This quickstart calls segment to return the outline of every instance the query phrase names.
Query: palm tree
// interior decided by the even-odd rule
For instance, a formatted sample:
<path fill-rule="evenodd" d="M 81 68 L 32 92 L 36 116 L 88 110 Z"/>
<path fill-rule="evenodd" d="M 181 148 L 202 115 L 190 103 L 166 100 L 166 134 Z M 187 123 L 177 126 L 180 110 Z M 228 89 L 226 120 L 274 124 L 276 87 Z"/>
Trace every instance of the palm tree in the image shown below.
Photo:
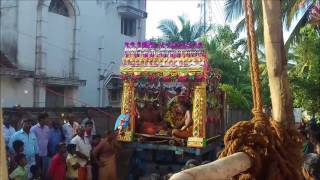
<path fill-rule="evenodd" d="M 226 0 L 225 3 L 225 8 L 224 8 L 226 16 L 226 21 L 229 22 L 238 21 L 235 32 L 239 34 L 245 30 L 245 21 L 243 5 L 243 0 Z M 263 35 L 262 6 L 261 1 L 253 1 L 254 12 L 254 16 L 256 24 L 256 32 L 259 44 L 262 44 L 263 40 Z"/>
<path fill-rule="evenodd" d="M 272 116 L 275 121 L 282 125 L 289 127 L 294 123 L 293 113 L 292 109 L 293 106 L 291 94 L 289 90 L 289 84 L 287 70 L 287 60 L 284 49 L 284 45 L 280 44 L 280 47 L 278 42 L 283 42 L 283 37 L 282 22 L 279 18 L 282 14 L 281 10 L 283 1 L 277 0 L 274 1 L 262 0 L 262 3 L 265 10 L 263 13 L 263 18 L 264 24 L 269 24 L 265 28 L 264 38 L 265 40 L 265 51 L 269 82 L 270 92 L 272 103 L 273 114 Z"/>
<path fill-rule="evenodd" d="M 207 27 L 200 23 L 191 24 L 190 20 L 188 19 L 184 16 L 178 16 L 178 19 L 181 26 L 181 29 L 178 28 L 178 26 L 174 20 L 167 19 L 163 20 L 161 20 L 158 29 L 162 31 L 163 35 L 164 35 L 163 40 L 172 42 L 175 41 L 184 41 L 186 42 L 193 41 L 197 40 L 205 34 L 211 29 L 211 26 Z"/>
<path fill-rule="evenodd" d="M 308 20 L 309 14 L 312 8 L 315 4 L 317 0 L 288 0 L 284 1 L 281 1 L 282 11 L 282 17 L 287 29 L 291 28 L 295 17 L 297 17 L 300 12 L 302 15 L 298 21 L 298 23 L 294 26 L 290 35 L 286 42 L 286 46 L 287 46 L 296 40 L 297 35 L 298 36 L 300 28 L 305 25 Z M 245 27 L 244 11 L 242 5 L 244 0 L 226 0 L 225 3 L 226 21 L 230 22 L 234 21 L 238 21 L 236 28 L 237 33 L 244 31 Z M 259 43 L 262 44 L 263 40 L 263 27 L 262 6 L 261 1 L 254 0 L 253 5 L 255 14 L 256 32 Z M 306 8 L 299 8 L 305 3 Z"/>

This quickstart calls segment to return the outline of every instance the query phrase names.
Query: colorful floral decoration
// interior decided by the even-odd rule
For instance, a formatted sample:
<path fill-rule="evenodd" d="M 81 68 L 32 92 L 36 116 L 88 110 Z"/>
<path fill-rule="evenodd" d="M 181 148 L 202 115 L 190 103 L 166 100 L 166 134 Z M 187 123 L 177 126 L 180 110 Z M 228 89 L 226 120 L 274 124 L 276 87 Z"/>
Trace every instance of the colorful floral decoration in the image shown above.
<path fill-rule="evenodd" d="M 181 82 L 190 81 L 201 82 L 206 80 L 208 73 L 209 66 L 208 63 L 208 56 L 201 42 L 164 42 L 160 43 L 150 42 L 125 42 L 125 52 L 120 70 L 122 80 L 145 81 L 162 81 L 166 82 L 171 81 L 177 81 Z"/>

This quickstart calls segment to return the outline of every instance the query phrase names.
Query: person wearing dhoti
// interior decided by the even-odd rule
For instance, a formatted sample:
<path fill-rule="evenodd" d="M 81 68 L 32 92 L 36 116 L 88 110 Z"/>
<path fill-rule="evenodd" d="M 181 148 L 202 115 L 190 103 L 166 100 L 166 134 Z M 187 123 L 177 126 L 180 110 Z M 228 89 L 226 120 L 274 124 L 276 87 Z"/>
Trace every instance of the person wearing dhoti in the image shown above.
<path fill-rule="evenodd" d="M 184 115 L 183 122 L 184 122 L 182 126 L 182 127 L 177 128 L 172 130 L 172 135 L 177 138 L 180 138 L 185 139 L 192 136 L 192 125 L 193 123 L 191 115 L 191 107 L 189 103 L 185 102 L 181 102 L 180 104 L 179 102 L 178 108 L 181 113 L 182 111 Z"/>
<path fill-rule="evenodd" d="M 120 148 L 120 146 L 117 141 L 116 136 L 117 138 L 117 133 L 114 131 L 108 131 L 105 136 L 100 142 L 93 150 L 93 156 L 99 166 L 99 180 L 116 180 L 118 179 L 117 174 L 117 170 L 116 165 L 117 167 L 116 158 L 116 154 Z"/>

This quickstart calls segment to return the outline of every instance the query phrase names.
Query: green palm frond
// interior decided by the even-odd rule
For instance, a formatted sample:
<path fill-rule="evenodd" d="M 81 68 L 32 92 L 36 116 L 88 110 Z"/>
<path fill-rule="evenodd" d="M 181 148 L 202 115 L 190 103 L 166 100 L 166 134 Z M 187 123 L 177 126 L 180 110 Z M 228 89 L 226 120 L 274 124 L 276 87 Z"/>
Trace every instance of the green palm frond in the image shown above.
<path fill-rule="evenodd" d="M 289 29 L 290 28 L 289 23 L 289 21 L 290 21 L 290 23 L 293 17 L 289 17 L 290 12 L 292 8 L 297 2 L 297 1 L 299 2 L 298 5 L 300 2 L 300 0 L 288 0 L 286 1 L 281 1 L 281 6 L 282 16 L 282 20 L 285 24 L 287 29 Z M 288 20 L 290 19 L 291 19 L 291 20 Z"/>
<path fill-rule="evenodd" d="M 173 20 L 169 20 L 168 19 L 164 20 L 161 20 L 159 25 L 158 28 L 164 35 L 165 36 L 170 39 L 179 39 L 179 30 L 176 24 Z"/>
<path fill-rule="evenodd" d="M 193 41 L 201 37 L 203 33 L 203 25 L 199 24 L 194 24 L 191 28 L 192 35 L 191 36 L 192 41 Z"/>
<path fill-rule="evenodd" d="M 181 25 L 183 26 L 189 21 L 190 22 L 188 19 L 187 21 L 187 17 L 183 15 L 182 16 L 178 16 L 178 19 Z"/>
<path fill-rule="evenodd" d="M 244 12 L 242 5 L 243 5 L 243 0 L 226 0 L 224 4 L 224 8 L 226 16 L 225 15 L 225 19 L 227 22 L 231 22 L 238 19 L 238 18 L 243 16 Z"/>
<path fill-rule="evenodd" d="M 243 17 L 237 24 L 235 29 L 235 33 L 239 34 L 245 31 L 246 24 L 245 21 L 245 17 Z"/>
<path fill-rule="evenodd" d="M 211 25 L 207 27 L 204 26 L 204 25 L 200 23 L 195 23 L 197 24 L 193 24 L 191 28 L 192 30 L 192 41 L 197 40 L 203 36 L 203 35 L 207 33 L 211 30 L 212 30 L 212 25 Z"/>
<path fill-rule="evenodd" d="M 288 49 L 290 45 L 294 44 L 299 38 L 299 33 L 301 28 L 305 25 L 306 25 L 308 21 L 308 17 L 311 10 L 313 6 L 311 5 L 309 5 L 306 10 L 302 16 L 298 21 L 298 22 L 293 28 L 286 42 L 285 41 L 285 45 L 286 49 Z"/>
<path fill-rule="evenodd" d="M 297 17 L 298 13 L 300 10 L 300 4 L 303 3 L 308 3 L 311 1 L 309 0 L 289 0 L 285 1 L 282 1 L 283 21 L 284 20 L 286 27 L 288 30 L 291 26 L 294 18 Z"/>
<path fill-rule="evenodd" d="M 180 33 L 179 33 L 182 40 L 185 41 L 191 41 L 192 39 L 192 30 L 193 30 L 191 26 L 191 22 L 188 20 L 186 21 L 184 21 L 183 24 L 181 24 L 182 27 Z"/>
<path fill-rule="evenodd" d="M 237 24 L 236 26 L 235 33 L 240 34 L 240 33 L 245 31 L 246 29 L 245 16 L 244 18 L 243 13 L 242 0 L 228 0 L 225 3 L 226 20 L 231 20 L 240 19 Z M 259 44 L 263 44 L 263 22 L 262 5 L 261 1 L 253 1 L 253 5 L 255 24 L 256 34 Z M 238 18 L 233 18 L 233 17 L 237 17 Z"/>
<path fill-rule="evenodd" d="M 287 0 L 281 1 L 282 15 L 283 21 L 287 28 L 292 27 L 292 23 L 294 19 L 299 13 L 303 12 L 302 17 L 298 21 L 297 25 L 293 29 L 286 43 L 286 47 L 296 41 L 299 33 L 299 29 L 308 22 L 308 16 L 310 11 L 312 7 L 316 2 L 316 0 Z M 240 19 L 236 26 L 235 32 L 239 34 L 240 33 L 245 31 L 245 19 L 242 14 L 244 14 L 242 4 L 244 0 L 226 0 L 225 3 L 224 9 L 226 13 L 225 19 L 229 22 Z M 262 4 L 260 0 L 254 0 L 253 3 L 255 23 L 256 34 L 259 45 L 262 45 L 264 40 L 263 37 L 263 21 Z M 309 6 L 306 8 L 300 8 L 301 3 L 305 3 Z"/>
<path fill-rule="evenodd" d="M 206 33 L 211 30 L 211 26 L 205 27 L 203 24 L 199 23 L 192 24 L 191 21 L 184 16 L 178 16 L 178 19 L 181 26 L 180 30 L 174 20 L 164 20 L 160 21 L 160 26 L 159 24 L 158 29 L 163 33 L 165 41 L 182 41 L 186 42 L 198 40 L 202 40 L 199 38 L 202 38 L 204 33 Z"/>

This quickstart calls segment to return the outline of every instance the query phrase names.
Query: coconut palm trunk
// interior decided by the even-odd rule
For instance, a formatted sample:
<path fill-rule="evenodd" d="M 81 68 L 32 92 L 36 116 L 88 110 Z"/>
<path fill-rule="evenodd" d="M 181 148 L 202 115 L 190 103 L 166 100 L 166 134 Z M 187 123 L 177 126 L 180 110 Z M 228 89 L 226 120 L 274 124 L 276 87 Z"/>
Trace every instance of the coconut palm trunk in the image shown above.
<path fill-rule="evenodd" d="M 293 113 L 291 91 L 290 93 L 289 86 L 287 70 L 287 60 L 285 52 L 282 27 L 281 8 L 280 0 L 262 0 L 263 8 L 264 39 L 265 47 L 265 51 L 268 73 L 270 92 L 271 96 L 272 108 L 272 113 L 273 119 L 281 124 L 281 125 L 290 126 L 294 124 L 294 120 Z"/>

